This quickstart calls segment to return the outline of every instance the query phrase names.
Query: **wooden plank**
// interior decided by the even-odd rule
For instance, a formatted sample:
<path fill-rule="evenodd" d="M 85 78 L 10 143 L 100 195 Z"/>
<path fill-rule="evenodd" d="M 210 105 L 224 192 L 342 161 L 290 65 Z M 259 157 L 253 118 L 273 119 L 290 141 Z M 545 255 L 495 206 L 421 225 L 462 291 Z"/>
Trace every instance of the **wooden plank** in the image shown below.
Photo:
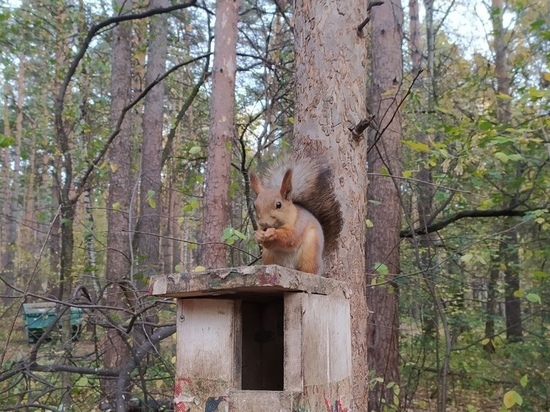
<path fill-rule="evenodd" d="M 338 294 L 349 299 L 351 293 L 346 283 L 274 265 L 266 266 L 250 266 L 218 269 L 201 272 L 181 273 L 153 276 L 150 282 L 149 293 L 156 296 L 175 297 L 179 298 L 213 296 L 229 294 L 237 295 L 251 293 L 269 293 L 289 291 L 296 291 L 324 295 Z"/>
<path fill-rule="evenodd" d="M 324 385 L 347 379 L 351 376 L 351 339 L 349 301 L 336 296 L 305 295 L 303 301 L 302 318 L 303 338 L 302 349 L 304 386 L 317 385 Z"/>
<path fill-rule="evenodd" d="M 229 388 L 238 388 L 240 384 L 240 368 L 236 368 L 237 358 L 240 348 L 236 347 L 240 339 L 240 318 L 237 309 L 241 302 L 231 300 L 211 299 L 187 299 L 178 301 L 177 336 L 177 355 L 176 374 L 178 378 L 187 379 L 211 379 L 226 382 Z"/>
<path fill-rule="evenodd" d="M 294 394 L 290 392 L 270 391 L 234 391 L 230 393 L 229 408 L 229 412 L 292 412 L 296 409 L 293 408 L 293 400 Z"/>
<path fill-rule="evenodd" d="M 302 392 L 303 388 L 303 379 L 302 338 L 302 314 L 303 300 L 306 295 L 305 293 L 286 293 L 284 299 L 285 306 L 284 315 L 284 328 L 285 332 L 284 341 L 284 391 L 291 391 Z"/>

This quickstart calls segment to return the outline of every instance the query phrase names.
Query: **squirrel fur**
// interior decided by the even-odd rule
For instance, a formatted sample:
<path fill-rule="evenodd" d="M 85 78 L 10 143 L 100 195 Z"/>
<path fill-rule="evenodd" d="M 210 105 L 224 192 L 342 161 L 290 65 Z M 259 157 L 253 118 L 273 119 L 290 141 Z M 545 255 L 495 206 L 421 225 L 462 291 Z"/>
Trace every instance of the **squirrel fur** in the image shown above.
<path fill-rule="evenodd" d="M 258 229 L 255 233 L 255 239 L 263 246 L 262 261 L 264 265 L 275 264 L 318 275 L 322 274 L 324 269 L 323 257 L 335 249 L 343 223 L 340 205 L 336 198 L 332 183 L 332 172 L 327 162 L 320 158 L 314 159 L 296 155 L 277 162 L 261 180 L 254 172 L 250 174 L 251 187 L 257 196 L 254 205 L 257 217 Z"/>

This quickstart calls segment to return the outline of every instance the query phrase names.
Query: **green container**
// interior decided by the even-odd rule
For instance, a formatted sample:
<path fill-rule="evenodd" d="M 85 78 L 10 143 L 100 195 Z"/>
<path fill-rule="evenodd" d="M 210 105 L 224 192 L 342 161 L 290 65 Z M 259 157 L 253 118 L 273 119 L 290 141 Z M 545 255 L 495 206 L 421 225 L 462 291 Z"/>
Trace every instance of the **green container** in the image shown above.
<path fill-rule="evenodd" d="M 44 302 L 40 303 L 27 303 L 23 304 L 23 315 L 25 323 L 25 330 L 27 341 L 31 343 L 35 343 L 53 322 L 57 316 L 56 311 L 56 304 L 49 302 Z M 70 320 L 72 336 L 72 340 L 78 340 L 81 332 L 82 318 L 83 309 L 72 307 L 70 309 Z M 62 320 L 58 324 L 61 329 Z"/>

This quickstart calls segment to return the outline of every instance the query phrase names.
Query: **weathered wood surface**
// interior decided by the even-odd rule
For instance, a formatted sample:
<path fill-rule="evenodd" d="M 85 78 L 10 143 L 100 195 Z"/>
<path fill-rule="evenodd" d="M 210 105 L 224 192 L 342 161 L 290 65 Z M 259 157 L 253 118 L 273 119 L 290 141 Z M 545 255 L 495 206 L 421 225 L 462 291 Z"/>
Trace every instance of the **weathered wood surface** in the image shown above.
<path fill-rule="evenodd" d="M 267 266 L 251 266 L 217 269 L 199 272 L 179 273 L 153 276 L 150 281 L 149 293 L 154 296 L 175 297 L 180 298 L 245 293 L 272 293 L 276 291 L 296 291 L 324 295 L 339 294 L 349 299 L 351 293 L 347 283 L 274 265 Z"/>

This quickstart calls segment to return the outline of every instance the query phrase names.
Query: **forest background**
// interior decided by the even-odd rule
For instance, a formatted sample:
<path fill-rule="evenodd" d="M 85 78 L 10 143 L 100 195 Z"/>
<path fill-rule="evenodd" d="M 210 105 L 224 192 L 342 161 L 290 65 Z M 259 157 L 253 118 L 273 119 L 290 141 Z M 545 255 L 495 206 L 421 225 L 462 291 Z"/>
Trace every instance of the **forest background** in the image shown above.
<path fill-rule="evenodd" d="M 285 0 L 241 0 L 235 10 L 235 79 L 230 92 L 216 92 L 212 79 L 215 38 L 230 38 L 214 26 L 224 1 L 152 2 L 28 1 L 0 3 L 1 116 L 0 121 L 0 295 L 0 410 L 97 410 L 109 408 L 147 410 L 169 405 L 173 388 L 175 349 L 174 302 L 145 297 L 150 274 L 192 271 L 214 265 L 206 258 L 220 251 L 227 267 L 256 263 L 259 251 L 254 239 L 247 172 L 267 166 L 293 140 L 295 51 L 293 3 Z M 375 93 L 379 71 L 393 75 L 394 85 L 381 93 L 391 105 L 370 104 L 365 257 L 367 290 L 370 410 L 550 410 L 550 283 L 550 4 L 544 0 L 440 1 L 370 2 L 356 24 L 369 17 L 364 28 L 369 60 L 365 74 L 371 95 Z M 80 339 L 73 342 L 67 328 L 51 328 L 35 343 L 26 342 L 22 303 L 46 301 L 58 304 L 58 322 L 69 322 L 63 315 L 71 306 L 84 309 L 84 327 Z M 229 105 L 230 121 L 224 130 L 230 170 L 227 189 L 221 194 L 209 182 L 208 158 L 213 151 L 216 97 Z M 204 210 L 226 196 L 227 223 L 215 234 L 205 233 L 213 212 Z M 395 37 L 389 52 L 381 42 L 383 12 Z M 397 66 L 383 57 L 393 52 L 400 56 Z M 118 396 L 126 391 L 132 394 L 130 403 Z M 353 55 L 339 64 L 354 65 Z M 373 334 L 377 326 L 388 333 Z"/>

